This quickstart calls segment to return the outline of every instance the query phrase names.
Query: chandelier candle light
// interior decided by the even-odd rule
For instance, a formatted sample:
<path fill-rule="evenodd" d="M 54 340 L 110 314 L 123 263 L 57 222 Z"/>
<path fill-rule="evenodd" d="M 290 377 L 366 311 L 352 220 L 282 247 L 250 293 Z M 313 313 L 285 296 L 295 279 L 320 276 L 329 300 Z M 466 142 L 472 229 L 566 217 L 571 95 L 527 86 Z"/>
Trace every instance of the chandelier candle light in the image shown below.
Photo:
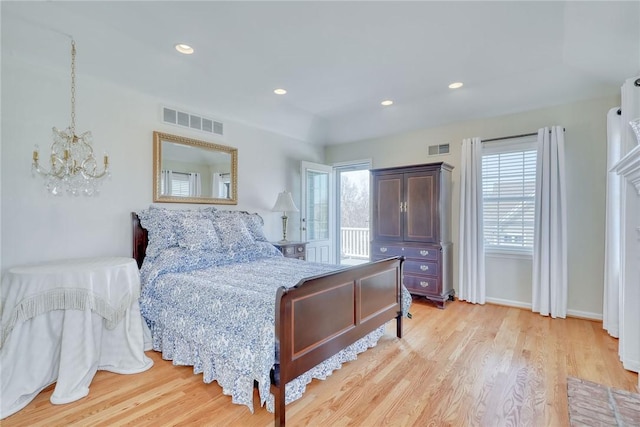
<path fill-rule="evenodd" d="M 283 238 L 279 243 L 286 243 L 287 224 L 288 218 L 286 214 L 288 212 L 297 212 L 299 211 L 294 202 L 292 198 L 291 193 L 287 191 L 284 191 L 280 193 L 279 192 L 277 200 L 272 210 L 272 211 L 283 212 L 282 218 Z"/>
<path fill-rule="evenodd" d="M 78 136 L 75 132 L 75 58 L 76 54 L 75 41 L 71 41 L 71 126 L 62 131 L 53 127 L 53 142 L 51 146 L 50 162 L 51 166 L 49 171 L 45 170 L 39 162 L 39 149 L 37 144 L 33 152 L 32 171 L 45 177 L 45 187 L 52 195 L 61 195 L 64 189 L 71 195 L 77 196 L 81 193 L 87 196 L 97 195 L 99 191 L 99 185 L 104 178 L 110 176 L 108 155 L 103 156 L 104 169 L 100 171 L 93 153 L 91 132 L 87 131 Z"/>

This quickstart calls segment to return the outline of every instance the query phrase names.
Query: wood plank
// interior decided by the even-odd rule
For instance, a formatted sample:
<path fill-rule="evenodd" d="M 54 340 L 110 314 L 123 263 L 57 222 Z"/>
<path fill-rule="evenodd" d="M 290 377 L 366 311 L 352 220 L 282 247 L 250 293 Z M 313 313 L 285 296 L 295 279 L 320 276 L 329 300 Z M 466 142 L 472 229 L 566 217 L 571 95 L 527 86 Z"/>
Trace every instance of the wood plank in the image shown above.
<path fill-rule="evenodd" d="M 348 362 L 325 381 L 312 381 L 302 399 L 287 406 L 287 418 L 290 425 L 392 425 L 397 426 L 459 425 L 568 425 L 566 377 L 572 376 L 636 393 L 637 374 L 623 370 L 617 354 L 617 340 L 607 335 L 599 322 L 580 319 L 552 319 L 520 309 L 491 305 L 480 306 L 455 301 L 442 310 L 423 300 L 415 299 L 411 309 L 414 318 L 405 321 L 404 339 L 395 338 L 395 325 L 390 325 L 377 346 L 360 355 L 356 361 Z M 156 364 L 149 371 L 131 376 L 98 371 L 86 398 L 67 405 L 53 405 L 48 402 L 54 387 L 49 387 L 24 409 L 1 422 L 3 427 L 58 425 L 150 426 L 167 425 L 249 426 L 264 427 L 273 425 L 273 415 L 259 405 L 258 394 L 254 392 L 255 414 L 245 407 L 233 404 L 216 383 L 204 384 L 201 375 L 194 375 L 191 367 L 174 366 L 155 352 L 147 352 Z"/>

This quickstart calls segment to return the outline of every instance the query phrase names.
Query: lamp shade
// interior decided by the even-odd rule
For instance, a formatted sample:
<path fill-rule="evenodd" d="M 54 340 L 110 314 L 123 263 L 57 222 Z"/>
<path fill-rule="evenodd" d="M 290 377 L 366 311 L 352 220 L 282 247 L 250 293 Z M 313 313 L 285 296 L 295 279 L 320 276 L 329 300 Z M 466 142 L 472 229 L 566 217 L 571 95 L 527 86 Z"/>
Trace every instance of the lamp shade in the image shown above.
<path fill-rule="evenodd" d="M 280 193 L 279 192 L 277 200 L 271 211 L 286 212 L 297 212 L 299 211 L 294 202 L 292 198 L 291 193 L 287 191 L 284 191 Z"/>

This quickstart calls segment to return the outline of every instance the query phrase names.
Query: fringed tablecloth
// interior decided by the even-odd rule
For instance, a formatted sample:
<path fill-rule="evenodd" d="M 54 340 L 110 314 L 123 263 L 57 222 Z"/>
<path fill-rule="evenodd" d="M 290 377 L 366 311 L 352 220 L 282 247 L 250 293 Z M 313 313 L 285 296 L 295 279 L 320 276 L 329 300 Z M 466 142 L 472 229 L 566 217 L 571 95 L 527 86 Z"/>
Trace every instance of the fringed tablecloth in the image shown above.
<path fill-rule="evenodd" d="M 139 311 L 140 280 L 136 262 L 132 258 L 113 257 L 79 259 L 10 268 L 3 277 L 0 288 L 0 371 L 1 395 L 0 418 L 4 418 L 23 408 L 43 389 L 54 382 L 57 383 L 50 402 L 57 404 L 68 403 L 88 395 L 90 382 L 98 369 L 127 374 L 142 372 L 150 368 L 153 362 L 145 356 L 144 350 L 150 348 L 150 341 L 144 342 L 148 331 Z"/>

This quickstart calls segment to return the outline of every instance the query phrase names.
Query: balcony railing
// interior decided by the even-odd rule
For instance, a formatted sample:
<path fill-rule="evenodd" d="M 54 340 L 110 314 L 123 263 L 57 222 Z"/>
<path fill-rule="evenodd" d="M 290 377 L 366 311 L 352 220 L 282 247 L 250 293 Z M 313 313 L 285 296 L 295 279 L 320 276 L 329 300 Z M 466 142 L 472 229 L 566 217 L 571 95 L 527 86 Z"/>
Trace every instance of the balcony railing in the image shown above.
<path fill-rule="evenodd" d="M 348 258 L 362 260 L 369 260 L 369 252 L 370 238 L 369 229 L 367 228 L 341 227 L 341 259 Z"/>

